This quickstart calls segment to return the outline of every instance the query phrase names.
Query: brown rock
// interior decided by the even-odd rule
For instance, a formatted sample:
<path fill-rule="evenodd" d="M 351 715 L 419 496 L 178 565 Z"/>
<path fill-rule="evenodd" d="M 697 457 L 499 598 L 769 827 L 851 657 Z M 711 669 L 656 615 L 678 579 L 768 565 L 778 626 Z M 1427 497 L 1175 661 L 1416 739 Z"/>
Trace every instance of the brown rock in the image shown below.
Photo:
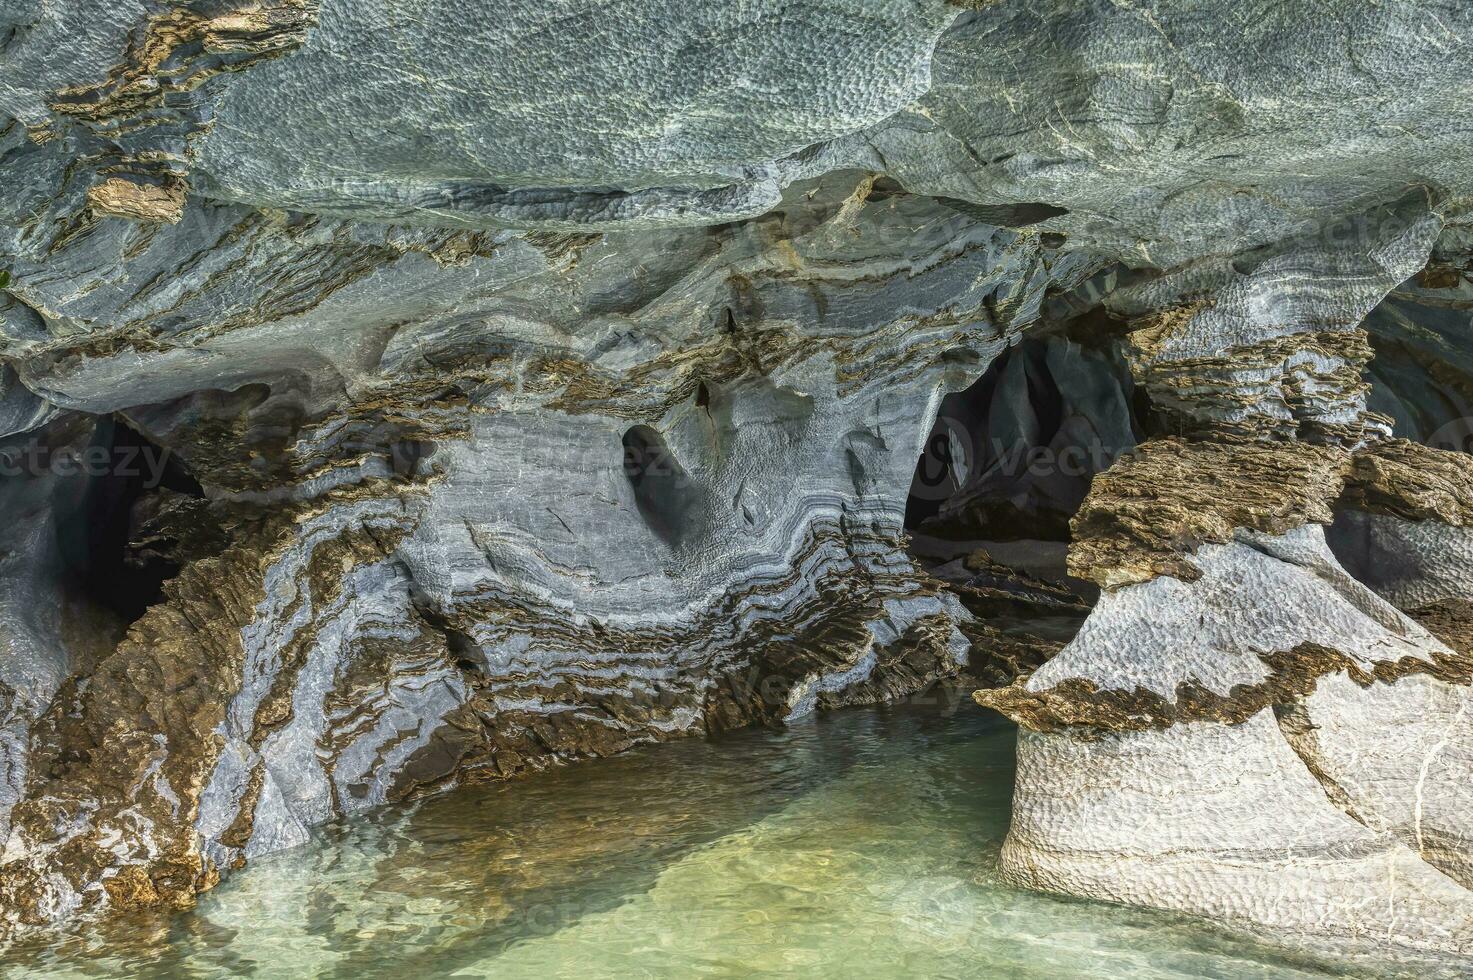
<path fill-rule="evenodd" d="M 1334 519 L 1330 505 L 1340 494 L 1350 454 L 1336 447 L 1240 440 L 1197 442 L 1168 438 L 1146 443 L 1095 478 L 1091 491 L 1072 522 L 1073 540 L 1069 556 L 1069 573 L 1112 589 L 1166 574 L 1193 581 L 1199 574 L 1186 559 L 1201 544 L 1228 542 L 1238 527 L 1278 535 L 1308 523 L 1328 524 Z"/>
<path fill-rule="evenodd" d="M 104 216 L 172 224 L 181 219 L 186 198 L 186 184 L 181 180 L 172 180 L 156 183 L 122 177 L 111 177 L 90 188 L 87 194 L 88 203 L 94 211 Z"/>
<path fill-rule="evenodd" d="M 1458 527 L 1473 527 L 1473 456 L 1429 447 L 1401 439 L 1379 443 L 1355 455 L 1341 503 L 1355 509 L 1390 515 L 1413 521 L 1434 520 Z"/>

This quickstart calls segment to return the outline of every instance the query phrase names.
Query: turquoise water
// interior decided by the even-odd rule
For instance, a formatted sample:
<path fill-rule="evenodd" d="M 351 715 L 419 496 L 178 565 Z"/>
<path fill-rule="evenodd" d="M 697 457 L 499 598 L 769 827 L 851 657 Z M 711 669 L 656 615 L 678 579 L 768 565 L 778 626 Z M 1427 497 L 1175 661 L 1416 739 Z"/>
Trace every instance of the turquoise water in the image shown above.
<path fill-rule="evenodd" d="M 1296 978 L 1382 974 L 1367 965 L 1299 957 L 1179 917 L 1020 892 L 999 882 L 995 859 L 1006 828 L 1012 782 L 1014 730 L 980 708 L 939 704 L 837 711 L 787 728 L 668 743 L 506 784 L 470 789 L 323 830 L 309 846 L 254 862 L 184 914 L 133 916 L 6 955 L 5 976 L 333 977 L 659 978 L 717 977 Z"/>

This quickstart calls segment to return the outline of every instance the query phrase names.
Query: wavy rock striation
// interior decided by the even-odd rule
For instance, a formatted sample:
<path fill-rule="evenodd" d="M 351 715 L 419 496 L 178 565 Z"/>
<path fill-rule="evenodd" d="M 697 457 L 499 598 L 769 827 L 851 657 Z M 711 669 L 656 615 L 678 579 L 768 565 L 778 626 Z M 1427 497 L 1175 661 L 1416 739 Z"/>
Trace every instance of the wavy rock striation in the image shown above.
<path fill-rule="evenodd" d="M 177 457 L 201 485 L 202 497 L 140 498 L 135 539 L 175 556 L 184 569 L 95 671 L 55 695 L 33 731 L 0 885 L 11 920 L 31 924 L 97 907 L 180 902 L 251 857 L 303 841 L 311 824 L 470 779 L 497 778 L 635 744 L 906 694 L 956 672 L 969 658 L 965 607 L 902 551 L 904 495 L 927 419 L 944 389 L 964 384 L 1034 316 L 1047 286 L 1075 282 L 1095 265 L 922 198 L 875 190 L 873 177 L 840 175 L 808 186 L 763 222 L 712 231 L 567 237 L 483 236 L 353 226 L 211 206 L 170 226 L 100 224 L 92 236 L 120 236 L 131 288 L 75 292 L 76 280 L 37 274 L 33 296 L 83 330 L 14 342 L 15 369 L 73 415 L 112 413 Z M 171 266 L 205 228 L 216 243 Z M 659 256 L 631 278 L 628 256 Z"/>
<path fill-rule="evenodd" d="M 258 856 L 303 842 L 314 825 L 398 800 L 673 738 L 902 696 L 968 670 L 980 699 L 1020 723 L 1018 787 L 1003 870 L 1026 886 L 1197 913 L 1307 939 L 1389 943 L 1434 953 L 1473 952 L 1470 760 L 1473 249 L 1467 55 L 1473 9 L 1462 3 L 839 0 L 428 3 L 0 0 L 0 502 L 0 923 L 22 930 L 113 909 L 179 905 Z"/>

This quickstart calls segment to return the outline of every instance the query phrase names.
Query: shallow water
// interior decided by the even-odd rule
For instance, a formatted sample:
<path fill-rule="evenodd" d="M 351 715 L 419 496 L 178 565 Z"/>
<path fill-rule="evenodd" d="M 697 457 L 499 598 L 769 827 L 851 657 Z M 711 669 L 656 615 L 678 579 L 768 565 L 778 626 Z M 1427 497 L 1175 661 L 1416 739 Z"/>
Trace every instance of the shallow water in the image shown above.
<path fill-rule="evenodd" d="M 999 882 L 995 860 L 1008 820 L 1015 738 L 1011 725 L 964 702 L 954 713 L 940 703 L 833 712 L 791 727 L 668 743 L 502 785 L 462 791 L 325 830 L 307 847 L 259 860 L 182 914 L 135 916 L 5 956 L 4 976 L 337 977 L 735 977 L 760 976 L 1062 978 L 1292 978 L 1381 975 L 1388 966 L 1295 956 L 1179 917 L 1016 891 Z"/>

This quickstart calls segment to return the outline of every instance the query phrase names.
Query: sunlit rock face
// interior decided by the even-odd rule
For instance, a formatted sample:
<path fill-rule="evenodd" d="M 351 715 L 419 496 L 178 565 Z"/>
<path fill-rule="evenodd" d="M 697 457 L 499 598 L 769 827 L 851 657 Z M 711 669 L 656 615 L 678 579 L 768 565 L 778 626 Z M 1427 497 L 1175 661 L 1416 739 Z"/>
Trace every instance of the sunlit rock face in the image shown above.
<path fill-rule="evenodd" d="M 132 4 L 0 2 L 0 261 L 0 625 L 0 920 L 21 929 L 118 908 L 181 904 L 257 856 L 302 843 L 313 825 L 398 800 L 662 740 L 901 696 L 960 674 L 1020 726 L 1019 783 L 1003 868 L 1020 885 L 1213 916 L 1286 934 L 1469 952 L 1470 552 L 1470 187 L 1465 4 L 903 2 L 379 4 L 355 0 Z"/>

